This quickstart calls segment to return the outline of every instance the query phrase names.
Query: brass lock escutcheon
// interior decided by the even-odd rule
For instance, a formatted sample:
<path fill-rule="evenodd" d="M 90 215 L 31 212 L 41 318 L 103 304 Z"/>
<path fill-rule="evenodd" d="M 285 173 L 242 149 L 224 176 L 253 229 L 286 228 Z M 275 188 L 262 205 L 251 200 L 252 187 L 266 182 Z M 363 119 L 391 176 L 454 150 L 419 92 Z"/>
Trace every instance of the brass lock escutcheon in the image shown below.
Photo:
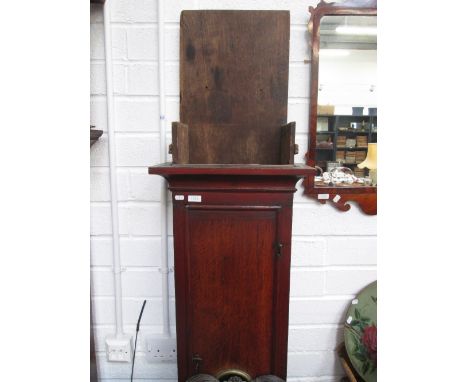
<path fill-rule="evenodd" d="M 215 377 L 221 382 L 251 382 L 252 378 L 249 374 L 241 370 L 235 369 L 230 369 L 224 371 L 220 373 Z"/>

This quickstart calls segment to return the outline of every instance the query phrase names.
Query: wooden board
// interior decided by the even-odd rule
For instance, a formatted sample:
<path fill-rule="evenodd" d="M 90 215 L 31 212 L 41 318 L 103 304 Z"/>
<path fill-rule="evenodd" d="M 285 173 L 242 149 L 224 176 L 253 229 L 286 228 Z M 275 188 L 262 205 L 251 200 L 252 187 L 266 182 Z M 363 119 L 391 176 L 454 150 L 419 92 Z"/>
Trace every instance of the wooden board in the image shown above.
<path fill-rule="evenodd" d="M 189 288 L 192 304 L 189 313 L 191 325 L 187 349 L 188 357 L 198 353 L 203 359 L 200 369 L 203 373 L 217 375 L 221 370 L 240 369 L 254 376 L 268 374 L 272 368 L 271 362 L 275 348 L 274 318 L 273 314 L 276 288 L 274 278 L 277 262 L 274 254 L 278 228 L 277 215 L 280 207 L 248 209 L 244 207 L 230 210 L 222 206 L 203 209 L 189 210 L 187 215 L 188 249 L 190 256 Z"/>
<path fill-rule="evenodd" d="M 281 144 L 280 155 L 280 163 L 290 165 L 294 164 L 295 146 L 295 122 L 291 122 L 286 125 L 281 127 L 281 141 L 280 139 Z"/>
<path fill-rule="evenodd" d="M 148 168 L 149 174 L 157 174 L 166 177 L 173 175 L 191 176 L 196 175 L 208 175 L 251 176 L 269 177 L 274 176 L 295 176 L 302 177 L 306 175 L 313 175 L 316 170 L 303 164 L 287 165 L 264 165 L 260 166 L 254 165 L 220 165 L 200 164 L 176 165 L 169 163 L 163 163 L 163 164 L 152 166 Z"/>
<path fill-rule="evenodd" d="M 174 163 L 183 164 L 189 164 L 189 150 L 188 129 L 188 125 L 178 122 L 172 122 L 172 143 L 170 153 L 172 154 Z"/>
<path fill-rule="evenodd" d="M 289 11 L 208 11 L 183 11 L 181 15 L 180 60 L 180 121 L 189 126 L 190 163 L 210 163 L 225 164 L 234 163 L 281 164 L 281 126 L 287 123 L 289 39 Z"/>

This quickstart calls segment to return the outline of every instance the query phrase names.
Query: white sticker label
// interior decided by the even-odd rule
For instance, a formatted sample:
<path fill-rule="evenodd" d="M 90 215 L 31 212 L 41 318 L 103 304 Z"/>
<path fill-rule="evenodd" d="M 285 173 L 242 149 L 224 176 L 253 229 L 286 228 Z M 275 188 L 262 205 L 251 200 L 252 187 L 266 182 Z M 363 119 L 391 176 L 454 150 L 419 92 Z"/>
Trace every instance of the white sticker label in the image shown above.
<path fill-rule="evenodd" d="M 341 198 L 341 196 L 340 195 L 336 195 L 333 199 L 333 202 L 337 203 Z"/>
<path fill-rule="evenodd" d="M 353 305 L 359 304 L 357 303 L 359 302 L 358 299 L 353 299 L 352 302 Z"/>
<path fill-rule="evenodd" d="M 352 324 L 351 323 L 353 320 L 352 316 L 349 316 L 346 321 L 348 324 Z"/>
<path fill-rule="evenodd" d="M 175 195 L 175 200 L 184 200 L 184 195 Z"/>
<path fill-rule="evenodd" d="M 329 199 L 329 194 L 318 194 L 318 199 L 323 199 L 321 200 L 325 199 Z"/>
<path fill-rule="evenodd" d="M 189 195 L 188 197 L 188 201 L 191 202 L 201 202 L 202 200 L 202 199 L 201 195 Z"/>

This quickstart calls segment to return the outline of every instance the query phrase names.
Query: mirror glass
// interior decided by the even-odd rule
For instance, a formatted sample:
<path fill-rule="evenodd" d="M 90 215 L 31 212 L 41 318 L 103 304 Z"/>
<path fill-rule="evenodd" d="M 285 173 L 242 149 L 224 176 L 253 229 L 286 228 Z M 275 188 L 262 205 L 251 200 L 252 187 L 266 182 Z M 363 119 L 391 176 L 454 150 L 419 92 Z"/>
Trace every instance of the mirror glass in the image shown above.
<path fill-rule="evenodd" d="M 320 29 L 318 112 L 315 157 L 315 164 L 323 170 L 316 174 L 315 187 L 376 187 L 377 183 L 377 56 L 377 16 L 325 16 L 321 20 Z"/>

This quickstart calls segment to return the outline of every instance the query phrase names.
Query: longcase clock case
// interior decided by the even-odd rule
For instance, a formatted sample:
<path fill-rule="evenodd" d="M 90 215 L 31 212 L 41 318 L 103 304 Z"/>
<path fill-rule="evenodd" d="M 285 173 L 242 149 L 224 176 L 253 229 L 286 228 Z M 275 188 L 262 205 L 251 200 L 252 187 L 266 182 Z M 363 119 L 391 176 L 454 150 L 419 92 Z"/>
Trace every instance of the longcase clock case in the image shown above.
<path fill-rule="evenodd" d="M 174 237 L 178 380 L 221 381 L 286 380 L 292 210 L 293 196 L 298 179 L 314 173 L 309 166 L 293 164 L 296 147 L 294 141 L 295 123 L 287 123 L 289 36 L 289 11 L 183 11 L 181 15 L 180 114 L 181 122 L 173 123 L 171 151 L 174 162 L 150 167 L 148 172 L 165 177 L 172 192 Z"/>

